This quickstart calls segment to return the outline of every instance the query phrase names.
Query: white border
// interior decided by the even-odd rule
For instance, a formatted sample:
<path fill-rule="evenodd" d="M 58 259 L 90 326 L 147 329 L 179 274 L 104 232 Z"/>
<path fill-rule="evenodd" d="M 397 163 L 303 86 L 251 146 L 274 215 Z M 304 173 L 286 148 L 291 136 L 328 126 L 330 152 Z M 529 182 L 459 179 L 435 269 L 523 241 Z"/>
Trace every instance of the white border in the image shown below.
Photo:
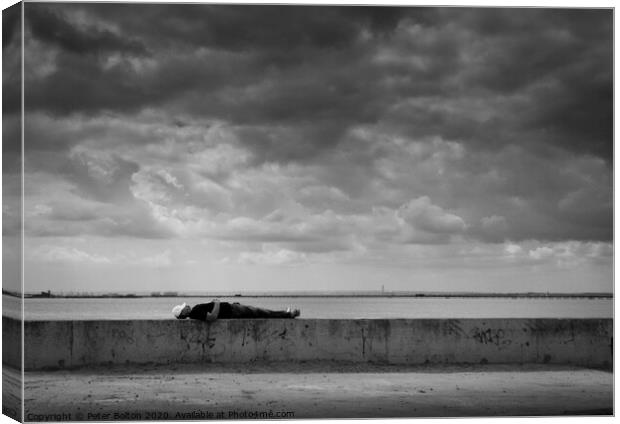
<path fill-rule="evenodd" d="M 573 0 L 505 1 L 478 0 L 474 1 L 458 0 L 444 1 L 428 0 L 424 1 L 392 0 L 384 2 L 368 0 L 358 0 L 354 1 L 346 0 L 332 1 L 326 0 L 304 1 L 291 1 L 273 0 L 269 1 L 253 0 L 211 0 L 209 1 L 184 1 L 179 3 L 247 4 L 297 4 L 330 5 L 338 4 L 347 5 L 389 5 L 412 6 L 430 6 L 437 7 L 441 6 L 484 7 L 544 7 L 567 8 L 615 8 L 614 1 L 604 0 L 577 1 Z M 22 200 L 22 293 L 24 289 L 24 266 L 23 261 L 24 237 L 24 197 L 24 143 L 23 130 L 24 122 L 23 117 L 24 103 L 23 96 L 24 92 L 23 33 L 23 12 L 22 15 Z M 614 417 L 576 417 L 572 418 L 560 417 L 536 418 L 537 423 L 552 423 L 615 422 Z M 616 99 L 616 86 L 615 82 L 618 75 L 615 54 L 619 39 L 615 30 L 615 9 L 614 10 L 614 132 L 615 135 Z M 620 215 L 616 204 L 615 189 L 620 181 L 618 175 L 614 172 L 614 242 L 617 235 L 615 223 Z M 439 419 L 390 419 L 389 422 L 420 424 L 435 422 Z M 496 424 L 504 424 L 511 418 L 497 418 L 482 418 L 485 423 Z M 619 411 L 620 402 L 615 394 L 615 386 L 617 375 L 614 371 L 614 411 Z M 299 422 L 320 424 L 336 420 L 295 420 Z M 0 0 L 0 4 L 3 10 L 17 2 L 9 0 Z M 166 0 L 152 0 L 150 1 L 135 1 L 132 3 L 172 3 Z M 0 415 L 0 424 L 16 423 L 4 415 Z M 614 168 L 620 157 L 620 153 L 614 149 Z M 349 423 L 363 423 L 369 420 L 345 420 Z M 272 423 L 269 421 L 236 421 L 250 423 Z M 616 365 L 620 356 L 615 348 L 614 360 Z M 614 252 L 614 283 L 617 258 Z M 615 341 L 620 332 L 615 325 Z M 388 422 L 388 420 L 371 420 L 377 422 Z M 97 2 L 93 0 L 84 0 L 80 2 Z M 22 322 L 22 347 L 23 345 L 23 320 Z M 22 298 L 22 318 L 24 312 Z M 0 174 L 0 191 L 2 179 Z M 614 301 L 614 318 L 615 316 L 615 299 Z M 121 1 L 106 1 L 112 3 Z M 0 273 L 2 268 L 0 260 Z M 2 248 L 0 243 L 0 255 Z M 22 384 L 22 395 L 24 389 Z"/>

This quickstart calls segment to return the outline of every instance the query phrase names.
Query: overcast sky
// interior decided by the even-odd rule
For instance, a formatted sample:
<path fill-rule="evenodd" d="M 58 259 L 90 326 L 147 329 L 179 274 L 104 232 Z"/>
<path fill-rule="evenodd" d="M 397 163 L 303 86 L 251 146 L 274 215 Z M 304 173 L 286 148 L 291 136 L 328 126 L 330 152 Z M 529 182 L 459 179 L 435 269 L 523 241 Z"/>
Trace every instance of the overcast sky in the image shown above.
<path fill-rule="evenodd" d="M 156 5 L 26 3 L 25 26 L 25 178 L 26 290 L 379 290 L 383 284 L 386 290 L 528 291 L 612 291 L 612 173 L 613 125 L 612 10 L 593 10 Z M 11 97 L 11 63 L 5 65 L 4 139 L 18 139 L 19 90 Z M 18 26 L 5 19 L 4 53 L 20 50 Z M 5 200 L 5 232 L 10 235 L 16 210 Z M 16 179 L 17 169 L 5 166 L 5 185 Z"/>

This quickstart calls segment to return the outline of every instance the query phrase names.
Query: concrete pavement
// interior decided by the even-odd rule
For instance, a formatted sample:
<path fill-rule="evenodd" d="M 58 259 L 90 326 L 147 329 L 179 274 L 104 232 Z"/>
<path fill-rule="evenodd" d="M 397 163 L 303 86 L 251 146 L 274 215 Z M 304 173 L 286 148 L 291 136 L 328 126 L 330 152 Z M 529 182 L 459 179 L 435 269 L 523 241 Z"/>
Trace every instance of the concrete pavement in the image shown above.
<path fill-rule="evenodd" d="M 327 363 L 304 363 L 300 364 L 222 365 L 119 366 L 111 368 L 95 368 L 67 371 L 27 372 L 25 376 L 25 421 L 66 420 L 185 420 L 234 419 L 406 417 L 585 415 L 609 415 L 613 413 L 613 375 L 610 371 L 551 365 L 406 366 L 346 365 Z M 5 367 L 4 382 L 15 372 Z"/>

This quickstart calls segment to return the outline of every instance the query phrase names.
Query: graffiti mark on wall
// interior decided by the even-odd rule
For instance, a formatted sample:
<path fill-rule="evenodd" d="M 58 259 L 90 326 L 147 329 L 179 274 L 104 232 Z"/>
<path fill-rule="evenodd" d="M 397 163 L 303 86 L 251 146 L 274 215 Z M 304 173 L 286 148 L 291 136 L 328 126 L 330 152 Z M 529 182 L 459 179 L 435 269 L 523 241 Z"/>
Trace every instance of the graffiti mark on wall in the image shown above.
<path fill-rule="evenodd" d="M 443 323 L 443 334 L 445 335 L 464 336 L 464 332 L 462 328 L 461 324 L 459 320 L 445 320 Z"/>
<path fill-rule="evenodd" d="M 135 341 L 131 334 L 130 334 L 124 330 L 120 329 L 112 329 L 111 332 L 112 339 L 124 343 L 133 344 Z"/>
<path fill-rule="evenodd" d="M 510 345 L 512 342 L 512 340 L 506 337 L 504 332 L 502 329 L 480 328 L 476 327 L 471 331 L 470 336 L 478 342 L 485 345 L 492 344 L 497 346 L 501 346 Z"/>

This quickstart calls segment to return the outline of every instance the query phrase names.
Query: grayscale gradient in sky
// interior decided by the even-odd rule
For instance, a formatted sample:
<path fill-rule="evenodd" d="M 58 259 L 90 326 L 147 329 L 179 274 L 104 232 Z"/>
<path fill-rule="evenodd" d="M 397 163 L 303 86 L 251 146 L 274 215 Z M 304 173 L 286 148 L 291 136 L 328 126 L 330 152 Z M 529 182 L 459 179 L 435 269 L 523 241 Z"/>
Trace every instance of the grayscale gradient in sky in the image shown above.
<path fill-rule="evenodd" d="M 25 290 L 379 290 L 520 291 L 612 291 L 613 16 L 611 10 L 179 5 L 26 3 L 25 8 Z M 19 87 L 10 78 L 13 62 L 5 64 L 4 139 L 19 140 Z M 21 48 L 16 23 L 4 17 L 4 53 Z M 16 236 L 16 211 L 5 201 L 4 236 Z M 17 168 L 4 167 L 5 185 L 17 178 Z"/>

